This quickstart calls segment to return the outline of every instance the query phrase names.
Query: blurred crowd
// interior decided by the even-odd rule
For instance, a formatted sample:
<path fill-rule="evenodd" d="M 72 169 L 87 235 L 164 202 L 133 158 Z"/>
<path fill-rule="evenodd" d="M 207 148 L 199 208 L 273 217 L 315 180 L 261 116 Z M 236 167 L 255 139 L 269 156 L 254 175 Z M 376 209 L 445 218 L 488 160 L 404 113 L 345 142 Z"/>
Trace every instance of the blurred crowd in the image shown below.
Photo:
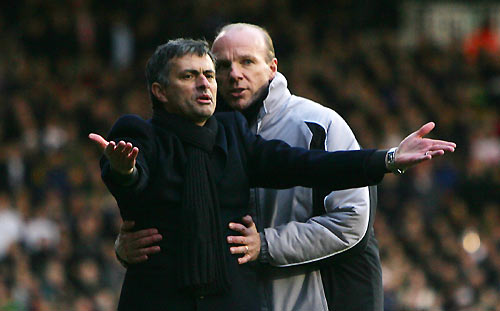
<path fill-rule="evenodd" d="M 386 311 L 421 310 L 500 310 L 500 52 L 494 49 L 467 56 L 462 37 L 445 48 L 438 48 L 423 36 L 412 50 L 400 47 L 396 22 L 377 25 L 377 14 L 366 7 L 349 6 L 346 1 L 307 3 L 283 0 L 234 2 L 216 1 L 54 1 L 28 0 L 0 5 L 0 91 L 0 310 L 51 310 L 100 311 L 115 310 L 124 270 L 115 259 L 114 242 L 121 220 L 114 200 L 100 180 L 99 153 L 87 138 L 89 132 L 105 134 L 120 114 L 135 113 L 147 118 L 151 112 L 144 76 L 145 62 L 157 45 L 175 37 L 213 38 L 217 28 L 227 22 L 244 21 L 266 26 L 274 40 L 280 69 L 288 79 L 292 92 L 315 100 L 336 110 L 347 120 L 363 147 L 390 147 L 430 119 L 438 124 L 432 136 L 457 142 L 457 152 L 413 169 L 401 177 L 387 176 L 379 187 L 379 205 L 375 227 L 382 257 Z"/>

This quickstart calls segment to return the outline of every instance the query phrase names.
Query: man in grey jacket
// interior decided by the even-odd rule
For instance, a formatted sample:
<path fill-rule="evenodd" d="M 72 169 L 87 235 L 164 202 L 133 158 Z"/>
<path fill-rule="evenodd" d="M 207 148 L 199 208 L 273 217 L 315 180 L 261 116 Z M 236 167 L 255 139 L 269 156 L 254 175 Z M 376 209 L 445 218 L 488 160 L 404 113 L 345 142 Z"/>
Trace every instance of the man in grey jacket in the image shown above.
<path fill-rule="evenodd" d="M 257 223 L 262 245 L 259 260 L 280 268 L 266 270 L 264 286 L 266 295 L 272 303 L 269 310 L 361 310 L 382 310 L 383 295 L 380 262 L 375 239 L 370 225 L 370 212 L 375 210 L 374 202 L 370 202 L 370 192 L 368 187 L 325 193 L 318 189 L 297 187 L 287 190 L 253 189 L 253 196 L 255 200 Z M 289 94 L 286 78 L 277 71 L 277 62 L 269 35 L 259 27 L 242 24 L 233 24 L 223 28 L 214 41 L 212 49 L 217 58 L 217 77 L 220 93 L 227 104 L 232 108 L 242 111 L 249 121 L 251 128 L 264 138 L 285 140 L 289 145 L 313 149 L 340 150 L 352 150 L 360 148 L 349 126 L 336 112 L 304 98 Z M 344 281 L 340 289 L 336 277 L 344 279 L 347 272 L 351 277 Z M 329 262 L 341 254 L 344 258 L 351 251 L 350 258 Z"/>
<path fill-rule="evenodd" d="M 257 260 L 265 265 L 261 274 L 265 301 L 262 310 L 367 310 L 374 311 L 383 310 L 383 295 L 381 269 L 377 245 L 372 226 L 375 210 L 374 193 L 367 187 L 327 193 L 319 189 L 296 188 L 282 190 L 252 189 L 251 196 L 255 209 L 257 228 L 250 217 L 244 217 L 242 224 L 231 223 L 230 228 L 240 233 L 228 238 L 233 254 L 241 254 L 240 265 Z M 231 24 L 224 27 L 215 38 L 212 50 L 217 58 L 217 79 L 220 93 L 228 107 L 241 111 L 246 117 L 252 130 L 266 139 L 280 139 L 293 146 L 331 151 L 360 149 L 359 145 L 346 122 L 335 112 L 307 99 L 292 95 L 288 89 L 285 77 L 277 71 L 277 63 L 271 38 L 265 30 L 258 26 L 247 24 Z M 125 223 L 116 244 L 118 257 L 129 263 L 141 262 L 160 249 L 156 246 L 149 246 L 161 238 L 153 228 L 132 233 L 133 223 Z"/>

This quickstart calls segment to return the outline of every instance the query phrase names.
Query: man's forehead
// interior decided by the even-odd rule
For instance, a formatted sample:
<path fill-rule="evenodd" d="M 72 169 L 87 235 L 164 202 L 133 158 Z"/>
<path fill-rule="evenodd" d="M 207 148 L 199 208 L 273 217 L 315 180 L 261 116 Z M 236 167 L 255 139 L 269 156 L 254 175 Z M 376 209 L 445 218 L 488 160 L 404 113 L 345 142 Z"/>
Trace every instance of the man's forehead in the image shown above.
<path fill-rule="evenodd" d="M 179 71 L 188 70 L 200 70 L 204 71 L 209 70 L 214 70 L 214 64 L 212 60 L 208 54 L 203 54 L 205 55 L 200 56 L 196 54 L 188 54 L 178 57 L 172 58 L 170 62 L 172 67 Z"/>
<path fill-rule="evenodd" d="M 265 53 L 266 48 L 263 36 L 258 30 L 249 28 L 241 28 L 237 29 L 231 29 L 221 34 L 215 41 L 212 48 L 213 53 L 220 57 L 227 53 L 250 54 L 254 55 L 256 53 Z"/>

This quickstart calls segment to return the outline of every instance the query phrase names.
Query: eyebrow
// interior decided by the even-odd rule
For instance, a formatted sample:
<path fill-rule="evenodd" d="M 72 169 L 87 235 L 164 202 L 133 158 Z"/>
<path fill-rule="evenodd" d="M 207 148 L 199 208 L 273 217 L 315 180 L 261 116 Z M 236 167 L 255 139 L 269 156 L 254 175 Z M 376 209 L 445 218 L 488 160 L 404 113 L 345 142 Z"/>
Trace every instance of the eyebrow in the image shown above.
<path fill-rule="evenodd" d="M 238 58 L 249 59 L 256 59 L 256 57 L 254 55 L 250 54 L 242 54 L 244 55 L 239 55 Z"/>
<path fill-rule="evenodd" d="M 180 72 L 181 74 L 183 73 L 187 73 L 198 74 L 201 72 L 195 69 L 187 69 Z M 204 70 L 203 73 L 204 74 L 210 73 L 214 73 L 215 75 L 215 70 L 211 69 L 206 69 L 208 70 Z"/>
<path fill-rule="evenodd" d="M 241 54 L 236 56 L 236 59 L 257 59 L 257 57 L 251 54 Z M 232 62 L 228 59 L 224 58 L 218 58 L 217 61 L 216 65 L 219 64 L 225 64 L 230 63 Z"/>

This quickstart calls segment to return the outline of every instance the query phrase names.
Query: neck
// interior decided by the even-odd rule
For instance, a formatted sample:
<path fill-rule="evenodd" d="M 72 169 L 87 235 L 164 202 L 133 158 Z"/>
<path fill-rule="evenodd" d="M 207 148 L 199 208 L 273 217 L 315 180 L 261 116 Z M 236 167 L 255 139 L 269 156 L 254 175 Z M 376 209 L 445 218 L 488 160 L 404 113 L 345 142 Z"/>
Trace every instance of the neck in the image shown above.
<path fill-rule="evenodd" d="M 248 124 L 253 124 L 257 119 L 257 117 L 262 106 L 264 101 L 268 95 L 269 91 L 269 84 L 268 84 L 264 86 L 263 86 L 258 97 L 256 97 L 254 101 L 245 109 L 241 111 L 247 120 Z"/>

